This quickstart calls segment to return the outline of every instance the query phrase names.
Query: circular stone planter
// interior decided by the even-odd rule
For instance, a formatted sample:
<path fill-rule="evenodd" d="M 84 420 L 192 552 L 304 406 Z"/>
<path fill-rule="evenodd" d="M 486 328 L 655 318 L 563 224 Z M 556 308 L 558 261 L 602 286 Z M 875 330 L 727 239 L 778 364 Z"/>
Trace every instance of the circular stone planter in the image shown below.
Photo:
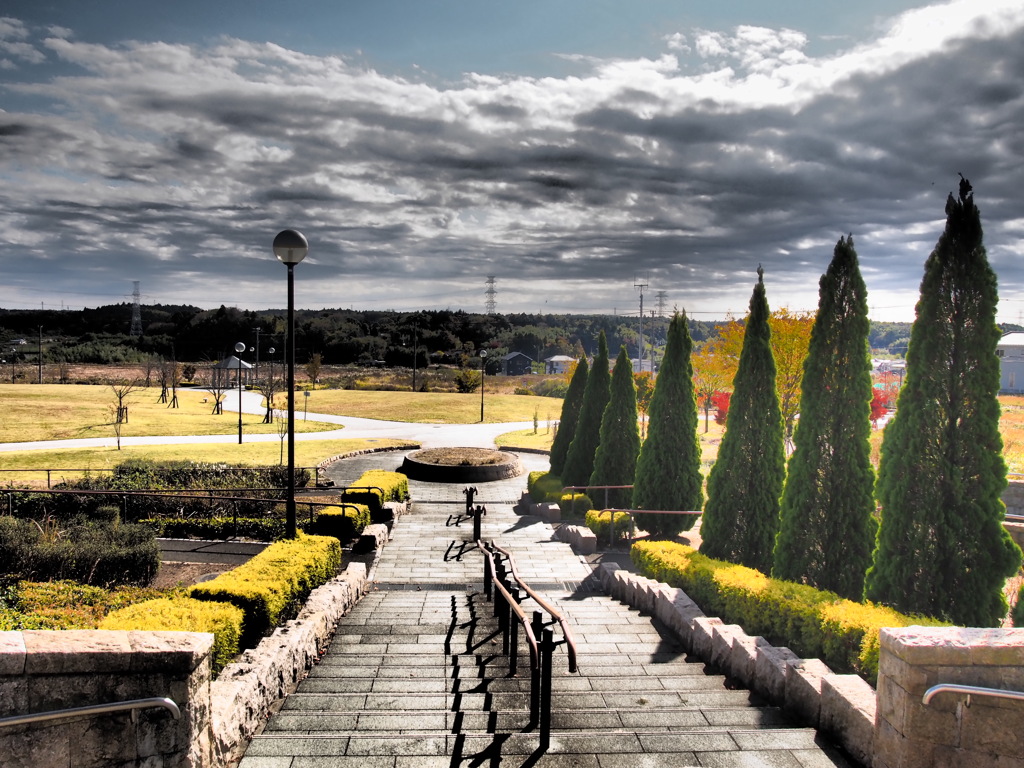
<path fill-rule="evenodd" d="M 461 447 L 462 448 L 435 448 L 416 451 L 406 456 L 400 471 L 411 479 L 432 482 L 454 483 L 471 482 L 486 482 L 512 478 L 522 474 L 523 468 L 520 459 L 513 454 L 490 449 Z"/>

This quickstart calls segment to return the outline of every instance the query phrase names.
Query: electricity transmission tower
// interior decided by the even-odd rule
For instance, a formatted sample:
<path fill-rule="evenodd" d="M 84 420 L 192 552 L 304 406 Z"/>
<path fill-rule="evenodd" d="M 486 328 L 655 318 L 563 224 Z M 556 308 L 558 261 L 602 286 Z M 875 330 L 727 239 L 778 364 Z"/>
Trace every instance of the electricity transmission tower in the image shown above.
<path fill-rule="evenodd" d="M 657 317 L 659 318 L 663 317 L 667 296 L 667 291 L 663 290 L 656 291 L 656 299 Z"/>
<path fill-rule="evenodd" d="M 130 331 L 130 336 L 135 337 L 141 336 L 143 332 L 141 316 L 140 295 L 140 281 L 133 281 L 132 306 L 132 311 Z"/>
<path fill-rule="evenodd" d="M 489 275 L 486 280 L 486 286 L 485 297 L 486 295 L 485 310 L 486 314 L 496 314 L 496 277 L 493 275 Z"/>
<path fill-rule="evenodd" d="M 648 287 L 649 276 L 645 275 L 641 277 L 635 278 L 634 287 L 639 289 L 640 300 L 639 323 L 639 352 L 638 356 L 639 366 L 639 370 L 643 372 L 644 343 L 643 328 L 643 297 L 644 289 Z"/>

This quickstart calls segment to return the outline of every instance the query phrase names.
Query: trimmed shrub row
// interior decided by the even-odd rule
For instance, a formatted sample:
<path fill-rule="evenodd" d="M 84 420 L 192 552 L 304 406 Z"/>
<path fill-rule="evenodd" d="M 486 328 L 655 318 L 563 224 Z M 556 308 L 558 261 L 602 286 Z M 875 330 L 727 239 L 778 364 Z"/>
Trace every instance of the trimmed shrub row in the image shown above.
<path fill-rule="evenodd" d="M 570 492 L 560 496 L 558 502 L 562 518 L 569 518 L 585 516 L 589 512 L 594 509 L 591 499 L 585 494 L 577 492 Z"/>
<path fill-rule="evenodd" d="M 382 470 L 367 470 L 349 487 L 357 490 L 343 489 L 342 501 L 366 505 L 369 510 L 373 524 L 387 522 L 387 517 L 384 513 L 384 503 L 391 501 L 405 501 L 408 497 L 408 478 L 401 473 Z M 358 490 L 369 486 L 374 490 Z"/>
<path fill-rule="evenodd" d="M 133 605 L 111 612 L 99 624 L 99 629 L 113 630 L 180 631 L 210 633 L 214 635 L 212 654 L 212 666 L 214 676 L 239 654 L 244 612 L 233 604 L 200 600 L 182 596 L 168 598 L 161 598 Z"/>
<path fill-rule="evenodd" d="M 878 675 L 879 631 L 881 627 L 903 627 L 912 625 L 949 626 L 944 622 L 924 617 L 903 615 L 889 608 L 868 603 L 857 603 L 809 586 L 770 578 L 751 568 L 709 558 L 690 547 L 675 542 L 635 542 L 631 549 L 631 559 L 644 575 L 682 589 L 709 615 L 715 615 L 727 622 L 741 625 L 748 634 L 762 636 L 774 644 L 787 646 L 801 657 L 821 659 L 838 673 L 856 673 L 874 685 Z"/>
<path fill-rule="evenodd" d="M 342 541 L 349 541 L 360 535 L 366 526 L 371 523 L 371 514 L 369 508 L 363 504 L 355 504 L 346 502 L 341 506 L 327 506 L 320 509 L 310 532 L 320 536 L 332 536 Z"/>
<path fill-rule="evenodd" d="M 192 538 L 218 540 L 239 537 L 262 541 L 273 541 L 284 537 L 286 530 L 285 520 L 281 518 L 241 518 L 218 517 L 209 519 L 193 518 L 151 518 L 140 520 L 138 524 L 148 526 L 158 537 L 173 538 Z"/>
<path fill-rule="evenodd" d="M 192 586 L 186 594 L 198 600 L 230 603 L 241 609 L 244 615 L 240 643 L 243 649 L 252 648 L 276 626 L 296 614 L 299 606 L 312 590 L 334 577 L 340 568 L 342 554 L 339 540 L 329 536 L 311 536 L 300 533 L 298 538 L 275 542 L 244 564 L 209 581 Z"/>

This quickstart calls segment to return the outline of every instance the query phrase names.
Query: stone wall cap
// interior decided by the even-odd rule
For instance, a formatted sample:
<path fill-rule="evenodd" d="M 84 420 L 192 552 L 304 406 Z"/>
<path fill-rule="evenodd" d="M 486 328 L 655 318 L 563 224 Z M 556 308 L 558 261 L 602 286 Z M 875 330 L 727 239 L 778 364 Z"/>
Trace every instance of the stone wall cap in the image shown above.
<path fill-rule="evenodd" d="M 24 630 L 23 635 L 27 654 L 25 668 L 26 674 L 46 674 L 112 672 L 127 672 L 131 670 L 132 652 L 127 632 L 110 630 Z"/>
<path fill-rule="evenodd" d="M 0 675 L 20 675 L 24 673 L 26 661 L 26 648 L 22 632 L 18 631 L 2 631 L 0 635 Z"/>
<path fill-rule="evenodd" d="M 991 628 L 938 627 L 911 626 L 903 628 L 882 628 L 880 635 L 880 646 L 907 663 L 916 664 L 966 665 L 977 664 L 1015 666 L 1024 664 L 1024 628 L 997 629 Z"/>

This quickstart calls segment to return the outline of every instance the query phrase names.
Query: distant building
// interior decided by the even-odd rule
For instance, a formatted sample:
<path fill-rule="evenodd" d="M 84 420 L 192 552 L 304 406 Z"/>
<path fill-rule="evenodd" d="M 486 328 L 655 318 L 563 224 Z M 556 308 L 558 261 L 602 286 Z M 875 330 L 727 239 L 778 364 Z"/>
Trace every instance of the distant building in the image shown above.
<path fill-rule="evenodd" d="M 652 360 L 648 359 L 641 360 L 634 358 L 631 360 L 633 373 L 638 373 L 643 371 L 653 373 L 654 371 L 654 365 Z"/>
<path fill-rule="evenodd" d="M 502 357 L 502 374 L 506 376 L 514 376 L 532 373 L 533 359 L 520 352 L 512 352 Z"/>
<path fill-rule="evenodd" d="M 551 374 L 565 374 L 571 369 L 572 365 L 576 363 L 576 359 L 572 357 L 564 355 L 557 355 L 544 359 L 546 373 Z"/>
<path fill-rule="evenodd" d="M 1000 361 L 1000 394 L 1024 394 L 1024 332 L 1011 332 L 1002 336 L 997 345 L 996 354 Z"/>

